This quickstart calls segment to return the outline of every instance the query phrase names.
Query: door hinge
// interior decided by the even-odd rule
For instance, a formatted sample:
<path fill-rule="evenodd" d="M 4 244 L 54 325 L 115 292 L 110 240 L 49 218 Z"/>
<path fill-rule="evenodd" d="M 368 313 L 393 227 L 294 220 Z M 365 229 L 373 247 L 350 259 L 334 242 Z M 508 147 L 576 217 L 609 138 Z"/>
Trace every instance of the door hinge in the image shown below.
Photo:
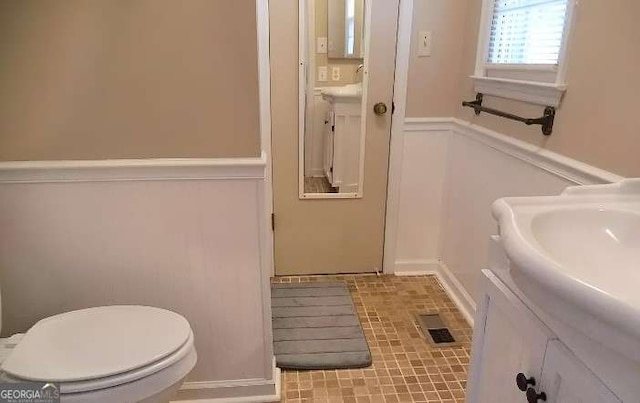
<path fill-rule="evenodd" d="M 396 103 L 392 102 L 392 109 L 391 113 L 393 114 L 395 111 L 395 104 Z"/>
<path fill-rule="evenodd" d="M 332 125 L 331 128 L 332 132 L 335 132 L 335 125 Z"/>
<path fill-rule="evenodd" d="M 275 215 L 273 212 L 271 215 L 271 223 L 272 231 L 275 231 Z"/>

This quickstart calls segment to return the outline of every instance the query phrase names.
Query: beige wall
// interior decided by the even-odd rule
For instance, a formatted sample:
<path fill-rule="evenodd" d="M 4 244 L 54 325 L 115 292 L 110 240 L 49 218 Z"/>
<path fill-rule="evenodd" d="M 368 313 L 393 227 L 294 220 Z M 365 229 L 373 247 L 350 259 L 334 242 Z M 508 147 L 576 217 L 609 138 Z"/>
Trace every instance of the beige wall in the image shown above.
<path fill-rule="evenodd" d="M 168 157 L 225 157 L 256 156 L 260 153 L 255 1 L 165 0 L 77 0 L 55 1 L 22 0 L 0 2 L 0 160 L 94 159 Z"/>
<path fill-rule="evenodd" d="M 459 104 L 460 73 L 462 57 L 464 23 L 466 19 L 468 0 L 415 0 L 414 5 L 412 37 L 407 94 L 407 117 L 439 117 L 455 115 Z M 432 31 L 433 37 L 432 55 L 428 57 L 417 57 L 417 41 L 418 31 Z"/>
<path fill-rule="evenodd" d="M 539 126 L 530 127 L 493 116 L 483 115 L 476 117 L 471 109 L 460 107 L 460 101 L 474 99 L 473 84 L 468 77 L 473 73 L 482 0 L 449 1 L 443 0 L 419 0 L 415 2 L 414 32 L 423 29 L 434 29 L 434 53 L 431 58 L 411 59 L 408 103 L 408 116 L 456 116 L 584 162 L 624 176 L 640 176 L 640 133 L 634 116 L 639 105 L 640 81 L 637 74 L 640 63 L 640 27 L 635 19 L 640 13 L 640 2 L 625 0 L 598 1 L 588 0 L 579 2 L 568 58 L 567 74 L 568 90 L 557 114 L 553 133 L 548 139 L 541 134 Z M 541 115 L 542 107 L 487 96 L 485 104 L 515 113 L 533 117 Z"/>

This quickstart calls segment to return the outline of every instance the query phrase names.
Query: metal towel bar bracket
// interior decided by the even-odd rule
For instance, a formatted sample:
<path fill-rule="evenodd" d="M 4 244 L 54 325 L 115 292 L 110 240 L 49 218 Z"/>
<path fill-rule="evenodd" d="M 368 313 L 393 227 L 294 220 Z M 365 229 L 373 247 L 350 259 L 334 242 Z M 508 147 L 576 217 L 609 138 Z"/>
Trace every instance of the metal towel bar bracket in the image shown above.
<path fill-rule="evenodd" d="M 551 135 L 555 116 L 555 108 L 549 106 L 545 107 L 543 116 L 538 118 L 526 118 L 513 114 L 488 107 L 482 106 L 483 94 L 477 93 L 475 101 L 463 101 L 462 106 L 473 108 L 476 115 L 478 115 L 483 112 L 513 120 L 521 122 L 527 125 L 541 125 L 542 133 L 547 136 Z"/>

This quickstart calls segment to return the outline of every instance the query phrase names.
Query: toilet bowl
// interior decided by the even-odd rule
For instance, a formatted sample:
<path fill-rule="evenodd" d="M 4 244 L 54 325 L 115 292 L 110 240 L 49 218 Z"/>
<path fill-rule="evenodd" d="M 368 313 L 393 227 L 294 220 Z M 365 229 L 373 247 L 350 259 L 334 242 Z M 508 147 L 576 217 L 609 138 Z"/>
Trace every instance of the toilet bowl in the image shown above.
<path fill-rule="evenodd" d="M 168 310 L 144 306 L 104 306 L 69 312 L 46 318 L 38 322 L 25 333 L 0 340 L 1 382 L 39 382 L 58 383 L 61 402 L 167 402 L 178 390 L 184 379 L 195 365 L 197 358 L 192 330 L 184 317 Z"/>

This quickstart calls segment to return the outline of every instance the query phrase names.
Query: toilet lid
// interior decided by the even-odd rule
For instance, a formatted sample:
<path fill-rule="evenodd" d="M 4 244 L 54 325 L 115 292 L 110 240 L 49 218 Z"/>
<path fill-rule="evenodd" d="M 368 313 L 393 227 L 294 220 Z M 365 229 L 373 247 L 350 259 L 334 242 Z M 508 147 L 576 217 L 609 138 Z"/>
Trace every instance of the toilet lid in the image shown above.
<path fill-rule="evenodd" d="M 35 324 L 27 333 L 11 354 L 2 364 L 2 369 L 9 374 L 22 379 L 37 381 L 62 382 L 80 381 L 111 376 L 142 367 L 163 358 L 179 349 L 188 339 L 191 332 L 189 324 L 183 316 L 167 310 L 143 306 L 105 306 L 69 312 L 44 319 Z"/>

